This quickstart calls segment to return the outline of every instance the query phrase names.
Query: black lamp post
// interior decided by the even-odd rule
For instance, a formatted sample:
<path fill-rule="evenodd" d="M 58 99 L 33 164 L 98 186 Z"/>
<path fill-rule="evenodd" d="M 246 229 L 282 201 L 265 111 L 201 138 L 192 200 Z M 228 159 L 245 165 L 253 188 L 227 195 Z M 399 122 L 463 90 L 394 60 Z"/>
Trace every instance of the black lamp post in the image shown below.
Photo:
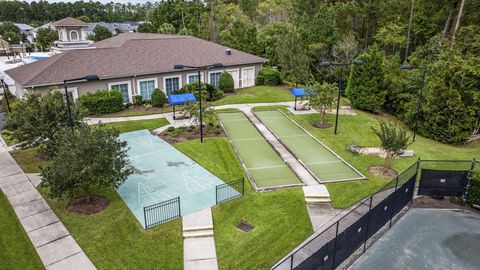
<path fill-rule="evenodd" d="M 96 75 L 86 75 L 88 76 L 72 79 L 64 80 L 64 89 L 65 93 L 66 103 L 68 118 L 68 124 L 72 131 L 73 133 L 73 122 L 70 105 L 68 90 L 67 83 L 72 82 L 91 81 L 99 80 L 99 77 Z"/>
<path fill-rule="evenodd" d="M 339 110 L 341 94 L 342 85 L 343 69 L 344 66 L 355 65 L 362 65 L 364 62 L 361 60 L 355 60 L 357 61 L 342 63 L 333 63 L 328 61 L 324 61 L 320 62 L 320 67 L 328 68 L 338 66 L 340 67 L 340 77 L 339 77 L 337 102 L 336 111 L 335 125 L 334 132 L 335 136 L 337 133 L 338 122 L 339 114 Z"/>
<path fill-rule="evenodd" d="M 0 79 L 1 85 L 4 91 L 4 95 L 6 100 L 7 108 L 7 109 L 10 114 L 11 110 L 9 102 L 9 96 L 8 98 L 9 93 L 8 86 L 5 82 L 4 79 L 4 75 L 2 74 L 0 74 Z"/>
<path fill-rule="evenodd" d="M 413 138 L 412 141 L 415 142 L 416 138 L 416 134 L 418 131 L 418 127 L 419 117 L 421 110 L 422 103 L 421 101 L 423 97 L 423 90 L 425 83 L 426 73 L 426 69 L 421 67 L 417 67 L 406 64 L 404 64 L 400 66 L 401 71 L 402 70 L 410 70 L 417 69 L 422 70 L 422 80 L 418 96 L 417 97 L 417 109 L 415 117 L 414 130 Z"/>
<path fill-rule="evenodd" d="M 198 87 L 199 97 L 200 127 L 200 139 L 202 144 L 203 142 L 203 120 L 202 103 L 202 99 L 201 92 L 202 94 L 201 87 L 201 70 L 203 70 L 211 68 L 222 68 L 224 65 L 221 63 L 215 63 L 215 64 L 200 66 L 193 66 L 178 64 L 174 65 L 174 69 L 178 70 L 182 70 L 185 68 L 193 69 L 197 69 L 198 75 Z"/>

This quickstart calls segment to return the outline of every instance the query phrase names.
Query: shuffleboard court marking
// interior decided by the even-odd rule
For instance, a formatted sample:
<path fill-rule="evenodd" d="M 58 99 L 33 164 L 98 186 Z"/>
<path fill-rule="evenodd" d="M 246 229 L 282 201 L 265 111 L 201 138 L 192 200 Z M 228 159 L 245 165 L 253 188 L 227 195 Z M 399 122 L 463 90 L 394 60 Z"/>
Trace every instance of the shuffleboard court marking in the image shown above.
<path fill-rule="evenodd" d="M 279 136 L 279 138 L 288 138 L 303 137 L 308 137 L 308 135 L 304 134 L 300 135 L 293 135 Z"/>
<path fill-rule="evenodd" d="M 313 162 L 305 163 L 303 164 L 310 165 L 326 164 L 333 163 L 344 163 L 340 160 L 334 160 L 330 161 L 325 161 Z"/>
<path fill-rule="evenodd" d="M 212 180 L 207 178 L 192 174 L 193 173 L 185 172 L 184 170 L 183 174 L 183 178 L 185 185 L 187 189 L 190 193 L 196 193 L 208 190 L 215 186 Z"/>
<path fill-rule="evenodd" d="M 157 194 L 161 195 L 160 197 L 161 201 L 166 199 L 163 198 L 168 198 L 171 196 L 170 195 L 164 192 L 158 190 L 150 186 L 140 183 L 138 183 L 138 193 L 139 205 L 145 206 L 150 205 L 151 205 L 150 201 L 143 200 L 145 196 L 150 197 L 151 201 L 155 202 L 153 203 L 157 203 L 160 201 L 152 195 Z"/>
<path fill-rule="evenodd" d="M 267 166 L 259 167 L 255 167 L 247 168 L 250 170 L 258 170 L 267 169 L 278 168 L 289 167 L 286 165 L 277 165 L 275 166 Z"/>
<path fill-rule="evenodd" d="M 247 141 L 260 140 L 264 140 L 263 138 L 253 137 L 251 138 L 247 138 L 235 139 L 231 140 L 234 142 L 239 141 Z"/>

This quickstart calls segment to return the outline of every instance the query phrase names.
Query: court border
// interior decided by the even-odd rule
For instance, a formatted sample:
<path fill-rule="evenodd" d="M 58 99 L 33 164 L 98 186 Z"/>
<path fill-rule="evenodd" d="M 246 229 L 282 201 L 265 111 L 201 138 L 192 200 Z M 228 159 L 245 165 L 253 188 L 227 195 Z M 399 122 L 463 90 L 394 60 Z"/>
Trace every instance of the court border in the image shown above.
<path fill-rule="evenodd" d="M 272 191 L 289 188 L 301 187 L 306 185 L 298 176 L 292 169 L 290 165 L 282 158 L 277 151 L 258 129 L 250 119 L 246 116 L 244 112 L 240 110 L 240 111 L 214 112 L 218 122 L 221 126 L 225 133 L 229 142 L 241 164 L 242 168 L 246 174 L 249 181 L 253 189 L 257 192 L 265 192 Z M 295 175 L 300 180 L 300 184 L 279 185 L 267 187 L 258 187 L 253 177 L 250 172 L 246 166 L 230 136 L 224 126 L 222 122 L 218 117 L 219 112 L 220 114 L 228 113 L 239 113 L 243 114 L 254 127 L 261 135 L 264 141 L 265 140 L 280 158 L 283 162 Z"/>
<path fill-rule="evenodd" d="M 341 179 L 340 180 L 324 181 L 320 180 L 318 176 L 313 173 L 300 158 L 294 154 L 292 150 L 284 144 L 284 143 L 258 116 L 254 110 L 251 111 L 254 115 L 277 139 L 299 162 L 318 182 L 323 184 L 339 182 L 343 182 L 357 180 L 363 180 L 368 179 L 363 174 L 346 161 L 327 146 L 309 132 L 290 117 L 283 112 L 279 109 L 274 110 L 258 110 L 261 111 L 277 111 L 284 115 L 286 118 L 292 122 L 302 130 L 309 136 L 312 138 L 325 148 L 332 154 L 339 159 L 345 164 L 349 167 L 361 177 Z"/>

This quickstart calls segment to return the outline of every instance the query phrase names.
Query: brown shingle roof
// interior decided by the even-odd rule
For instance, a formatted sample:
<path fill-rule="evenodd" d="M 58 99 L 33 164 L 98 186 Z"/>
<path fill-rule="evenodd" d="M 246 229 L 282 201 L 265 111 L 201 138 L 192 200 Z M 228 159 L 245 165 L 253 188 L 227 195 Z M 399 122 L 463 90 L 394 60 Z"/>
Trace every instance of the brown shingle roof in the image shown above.
<path fill-rule="evenodd" d="M 125 33 L 95 44 L 100 48 L 93 49 L 68 51 L 43 60 L 5 71 L 11 77 L 18 83 L 24 86 L 54 85 L 60 83 L 65 79 L 81 77 L 92 74 L 98 75 L 101 79 L 139 75 L 172 72 L 174 64 L 195 65 L 206 65 L 214 63 L 222 63 L 226 66 L 230 66 L 243 64 L 262 63 L 267 61 L 267 59 L 232 49 L 232 54 L 228 56 L 225 52 L 227 48 L 221 45 L 190 36 L 129 33 Z"/>
<path fill-rule="evenodd" d="M 68 17 L 63 19 L 62 19 L 55 22 L 52 25 L 56 27 L 69 26 L 88 26 L 88 24 L 80 20 L 74 18 Z"/>

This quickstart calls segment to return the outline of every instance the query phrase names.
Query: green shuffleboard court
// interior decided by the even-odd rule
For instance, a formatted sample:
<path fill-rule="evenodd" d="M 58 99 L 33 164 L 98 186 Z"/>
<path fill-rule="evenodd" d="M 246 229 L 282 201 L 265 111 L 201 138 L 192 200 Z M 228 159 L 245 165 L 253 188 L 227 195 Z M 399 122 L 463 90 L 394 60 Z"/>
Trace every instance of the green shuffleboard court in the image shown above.
<path fill-rule="evenodd" d="M 302 184 L 299 179 L 274 150 L 242 112 L 230 112 L 228 113 L 218 113 L 217 116 L 233 144 L 255 184 L 259 188 L 264 188 L 278 186 L 297 184 Z"/>
<path fill-rule="evenodd" d="M 302 128 L 295 122 L 280 111 L 276 110 L 272 111 L 258 111 L 254 113 L 279 139 L 308 169 L 319 181 L 324 182 L 344 181 L 349 180 L 364 179 L 365 177 L 319 141 Z"/>

